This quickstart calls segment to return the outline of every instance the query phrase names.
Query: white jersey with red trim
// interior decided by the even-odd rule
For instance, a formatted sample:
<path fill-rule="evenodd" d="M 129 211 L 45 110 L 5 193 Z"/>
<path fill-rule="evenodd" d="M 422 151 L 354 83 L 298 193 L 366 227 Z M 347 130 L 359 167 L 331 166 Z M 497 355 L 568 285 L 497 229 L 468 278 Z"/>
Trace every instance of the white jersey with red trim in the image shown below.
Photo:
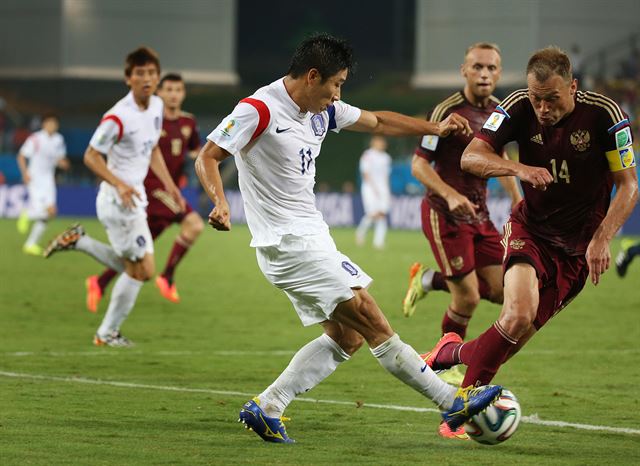
<path fill-rule="evenodd" d="M 49 134 L 46 130 L 40 130 L 30 135 L 22 146 L 19 151 L 28 161 L 28 171 L 31 178 L 31 182 L 35 185 L 41 184 L 54 185 L 55 175 L 55 171 L 57 163 L 66 156 L 66 148 L 63 137 L 58 133 Z"/>
<path fill-rule="evenodd" d="M 286 90 L 283 78 L 259 89 L 249 99 L 244 99 L 206 138 L 235 156 L 247 222 L 252 234 L 251 246 L 258 247 L 277 245 L 285 234 L 300 236 L 312 235 L 329 230 L 316 206 L 313 188 L 315 184 L 316 160 L 320 153 L 321 145 L 329 130 L 336 132 L 355 123 L 361 115 L 361 110 L 340 101 L 336 102 L 319 114 L 302 112 Z"/>
<path fill-rule="evenodd" d="M 147 109 L 141 109 L 135 101 L 133 93 L 129 92 L 126 96 L 119 101 L 108 111 L 104 115 L 90 142 L 90 146 L 99 152 L 107 156 L 107 166 L 112 173 L 124 182 L 136 188 L 143 198 L 142 204 L 146 205 L 146 197 L 143 182 L 148 172 L 152 150 L 157 144 L 162 130 L 163 104 L 162 100 L 156 96 L 151 96 Z M 115 190 L 108 183 L 103 182 L 100 189 L 111 189 L 117 197 Z"/>

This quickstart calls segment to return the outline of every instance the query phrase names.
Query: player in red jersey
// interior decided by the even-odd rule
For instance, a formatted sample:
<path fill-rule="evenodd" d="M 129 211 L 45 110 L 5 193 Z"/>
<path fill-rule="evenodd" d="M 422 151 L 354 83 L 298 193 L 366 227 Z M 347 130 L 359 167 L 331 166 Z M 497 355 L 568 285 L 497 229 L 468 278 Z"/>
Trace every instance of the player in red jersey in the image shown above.
<path fill-rule="evenodd" d="M 501 236 L 489 218 L 489 213 L 486 202 L 487 180 L 461 170 L 460 160 L 464 150 L 473 137 L 461 134 L 441 140 L 431 135 L 424 136 L 413 157 L 412 174 L 428 189 L 422 204 L 422 225 L 441 272 L 425 268 L 418 262 L 411 267 L 409 287 L 403 301 L 403 313 L 408 318 L 415 312 L 417 301 L 432 289 L 451 291 L 451 300 L 442 322 L 442 333 L 454 332 L 464 339 L 469 320 L 481 298 L 497 303 L 503 303 L 501 266 L 503 250 L 500 244 Z M 501 75 L 501 59 L 498 45 L 482 42 L 471 45 L 466 52 L 460 71 L 466 82 L 463 89 L 439 103 L 428 116 L 435 123 L 454 111 L 466 117 L 476 134 L 500 102 L 492 94 Z M 522 198 L 514 177 L 505 177 L 500 179 L 515 206 Z"/>
<path fill-rule="evenodd" d="M 175 268 L 203 230 L 204 224 L 200 217 L 187 202 L 185 211 L 181 211 L 180 207 L 165 190 L 163 185 L 153 172 L 149 171 L 144 183 L 148 199 L 147 214 L 148 223 L 153 239 L 157 238 L 167 227 L 174 223 L 180 224 L 180 231 L 174 243 L 163 271 L 156 279 L 156 284 L 162 296 L 173 302 L 179 302 L 179 295 L 173 279 Z M 184 82 L 180 74 L 167 74 L 161 79 L 157 93 L 162 99 L 164 104 L 163 123 L 159 146 L 168 169 L 176 185 L 180 186 L 183 177 L 187 155 L 194 159 L 200 146 L 199 135 L 195 118 L 190 114 L 182 111 L 181 107 L 186 95 Z M 87 295 L 87 307 L 89 311 L 95 312 L 107 286 L 118 272 L 107 268 L 99 277 L 95 275 L 86 279 Z"/>
<path fill-rule="evenodd" d="M 513 355 L 551 318 L 569 304 L 582 289 L 588 277 L 595 286 L 611 264 L 610 241 L 634 209 L 638 199 L 638 183 L 629 121 L 624 113 L 612 99 L 597 93 L 578 91 L 568 56 L 558 48 L 550 47 L 538 51 L 530 58 L 527 68 L 527 89 L 516 91 L 506 98 L 486 122 L 482 130 L 464 151 L 461 163 L 464 170 L 482 177 L 516 175 L 523 183 L 524 199 L 513 212 L 504 229 L 504 304 L 499 319 L 479 337 L 466 343 L 453 341 L 446 334 L 427 357 L 426 362 L 435 370 L 464 362 L 468 367 L 462 386 L 485 384 L 491 381 L 501 365 Z M 519 162 L 505 160 L 498 155 L 508 141 L 518 141 L 520 154 Z M 611 202 L 612 187 L 615 183 L 616 194 Z"/>

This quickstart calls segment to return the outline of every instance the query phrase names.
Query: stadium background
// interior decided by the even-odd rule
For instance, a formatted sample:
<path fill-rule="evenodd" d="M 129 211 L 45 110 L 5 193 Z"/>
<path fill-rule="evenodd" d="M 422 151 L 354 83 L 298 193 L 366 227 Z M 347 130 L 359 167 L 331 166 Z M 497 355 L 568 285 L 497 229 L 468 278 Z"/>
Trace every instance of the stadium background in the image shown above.
<path fill-rule="evenodd" d="M 81 164 L 84 151 L 101 114 L 127 91 L 122 78 L 122 59 L 135 45 L 146 44 L 159 51 L 164 72 L 180 71 L 188 83 L 188 97 L 183 108 L 197 115 L 203 139 L 237 101 L 286 72 L 291 51 L 302 38 L 315 31 L 325 31 L 351 40 L 359 66 L 344 88 L 344 100 L 367 109 L 390 109 L 423 116 L 436 102 L 463 85 L 458 70 L 466 45 L 479 40 L 495 41 L 503 48 L 503 78 L 496 93 L 500 98 L 524 84 L 523 70 L 531 50 L 554 43 L 572 53 L 581 87 L 602 92 L 616 99 L 632 118 L 635 131 L 639 135 L 636 115 L 640 109 L 638 90 L 640 37 L 635 23 L 640 14 L 640 3 L 632 0 L 549 1 L 397 0 L 360 2 L 325 1 L 322 5 L 286 0 L 273 3 L 254 0 L 113 1 L 87 0 L 4 0 L 0 6 L 0 122 L 0 217 L 15 217 L 23 207 L 26 196 L 15 161 L 17 150 L 30 132 L 38 128 L 38 115 L 46 111 L 58 112 L 72 165 L 70 172 L 59 175 L 59 211 L 62 216 L 94 216 L 95 210 L 96 178 Z M 338 138 L 329 137 L 324 146 L 317 177 L 318 203 L 331 226 L 352 226 L 362 214 L 357 173 L 358 158 L 367 144 L 368 136 L 348 132 Z M 390 217 L 391 227 L 419 229 L 418 205 L 422 188 L 410 175 L 410 161 L 415 139 L 391 139 L 389 151 L 394 158 L 392 189 L 396 196 Z M 501 225 L 509 206 L 497 183 L 491 183 L 491 209 L 495 221 Z M 192 170 L 184 183 L 185 193 L 203 214 L 209 210 Z M 637 208 L 623 232 L 640 234 L 640 215 Z M 232 160 L 224 170 L 227 188 L 238 187 Z M 243 222 L 240 197 L 230 192 L 235 222 Z"/>

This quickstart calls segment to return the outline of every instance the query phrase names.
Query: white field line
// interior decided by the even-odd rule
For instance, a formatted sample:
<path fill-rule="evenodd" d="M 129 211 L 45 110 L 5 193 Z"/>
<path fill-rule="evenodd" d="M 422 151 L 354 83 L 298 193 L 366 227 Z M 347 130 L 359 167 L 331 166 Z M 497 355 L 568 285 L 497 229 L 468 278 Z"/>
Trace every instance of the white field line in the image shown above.
<path fill-rule="evenodd" d="M 231 356 L 249 356 L 254 357 L 258 353 L 262 356 L 292 356 L 297 350 L 273 350 L 269 351 L 225 350 L 201 351 L 180 350 L 172 351 L 147 351 L 131 349 L 126 349 L 123 351 L 115 351 L 108 349 L 96 349 L 92 351 L 38 351 L 40 352 L 26 351 L 10 352 L 0 353 L 0 356 L 13 357 L 30 357 L 34 356 L 53 357 L 68 357 L 83 356 L 90 357 L 109 356 L 107 357 L 134 355 L 167 356 L 220 356 L 224 357 Z M 613 349 L 562 351 L 562 355 L 591 355 L 612 354 L 619 355 L 640 353 L 640 348 L 627 348 L 625 349 Z M 518 352 L 518 357 L 528 356 L 555 355 L 560 353 L 558 350 L 534 350 Z"/>
<path fill-rule="evenodd" d="M 189 393 L 202 393 L 227 396 L 236 396 L 246 398 L 252 398 L 255 394 L 242 392 L 170 386 L 143 384 L 128 382 L 112 381 L 79 377 L 65 377 L 0 371 L 0 376 L 10 378 L 84 384 L 110 386 L 122 388 L 127 388 Z M 635 435 L 640 435 L 640 430 L 636 429 L 566 422 L 540 419 L 537 413 L 529 416 L 522 416 L 521 422 L 529 424 L 565 428 Z M 419 412 L 440 413 L 436 408 L 429 408 L 384 404 L 364 403 L 358 406 L 364 407 L 400 411 Z M 295 401 L 351 406 L 357 406 L 354 401 L 325 400 L 300 397 Z"/>

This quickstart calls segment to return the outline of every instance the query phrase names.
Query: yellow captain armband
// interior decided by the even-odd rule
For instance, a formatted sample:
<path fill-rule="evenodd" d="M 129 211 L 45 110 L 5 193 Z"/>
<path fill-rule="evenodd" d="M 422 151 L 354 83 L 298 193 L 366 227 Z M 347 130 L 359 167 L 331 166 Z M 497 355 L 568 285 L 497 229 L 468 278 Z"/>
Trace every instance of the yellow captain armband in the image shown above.
<path fill-rule="evenodd" d="M 613 150 L 606 152 L 606 156 L 608 161 L 609 167 L 611 172 L 615 172 L 627 169 L 636 166 L 635 156 L 634 155 L 633 146 L 629 145 L 629 146 L 622 148 Z"/>

